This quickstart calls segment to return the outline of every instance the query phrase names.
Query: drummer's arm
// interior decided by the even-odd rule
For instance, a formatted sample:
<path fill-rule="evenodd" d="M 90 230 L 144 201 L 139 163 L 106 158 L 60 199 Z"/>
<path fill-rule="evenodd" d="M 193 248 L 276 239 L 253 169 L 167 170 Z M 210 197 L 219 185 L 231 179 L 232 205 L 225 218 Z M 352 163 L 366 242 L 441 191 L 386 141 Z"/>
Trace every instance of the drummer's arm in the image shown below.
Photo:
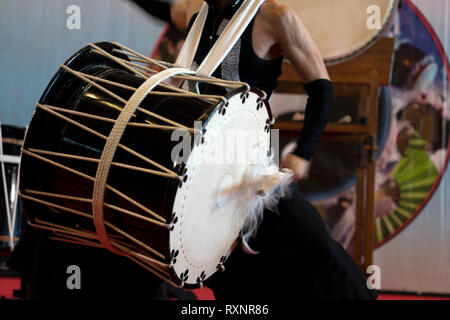
<path fill-rule="evenodd" d="M 170 1 L 164 0 L 131 0 L 151 15 L 169 23 L 175 26 L 179 31 L 184 32 L 186 29 L 186 21 L 187 9 L 188 5 L 187 0 L 174 0 Z"/>
<path fill-rule="evenodd" d="M 177 1 L 172 1 L 170 8 L 171 22 L 179 31 L 184 32 L 186 31 L 187 19 L 187 15 L 188 1 L 186 0 L 175 0 Z"/>
<path fill-rule="evenodd" d="M 300 19 L 294 11 L 284 6 L 280 6 L 277 11 L 273 16 L 275 20 L 273 25 L 278 26 L 273 34 L 274 38 L 301 78 L 304 82 L 308 100 L 305 112 L 304 126 L 300 137 L 297 142 L 297 147 L 293 153 L 282 159 L 282 166 L 287 167 L 293 170 L 299 180 L 309 168 L 309 161 L 312 157 L 330 116 L 333 98 L 333 90 L 328 73 L 319 50 Z"/>
<path fill-rule="evenodd" d="M 204 0 L 187 0 L 186 17 L 186 27 L 184 28 L 188 29 L 188 27 L 189 23 L 194 15 L 195 14 L 199 12 L 204 2 Z"/>

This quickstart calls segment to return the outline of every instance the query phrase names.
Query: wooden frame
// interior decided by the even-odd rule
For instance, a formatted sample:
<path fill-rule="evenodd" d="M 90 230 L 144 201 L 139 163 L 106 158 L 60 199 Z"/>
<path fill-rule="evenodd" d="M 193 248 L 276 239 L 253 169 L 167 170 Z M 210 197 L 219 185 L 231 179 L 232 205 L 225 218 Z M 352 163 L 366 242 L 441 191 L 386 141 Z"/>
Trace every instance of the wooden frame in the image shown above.
<path fill-rule="evenodd" d="M 360 143 L 359 164 L 357 171 L 356 196 L 356 208 L 355 245 L 354 260 L 364 273 L 373 262 L 373 255 L 375 224 L 374 210 L 375 200 L 375 167 L 377 146 L 378 98 L 380 87 L 389 85 L 392 65 L 394 46 L 394 39 L 388 38 L 382 38 L 366 51 L 360 55 L 350 60 L 327 68 L 334 86 L 336 96 L 343 97 L 358 97 L 360 102 L 359 107 L 359 116 L 368 119 L 365 125 L 349 125 L 329 123 L 324 130 L 323 140 L 356 141 Z M 284 63 L 282 74 L 279 79 L 279 84 L 276 91 L 280 93 L 303 93 L 303 83 L 290 63 Z M 280 129 L 280 136 L 298 136 L 303 126 L 293 122 L 280 122 L 275 124 L 274 128 Z"/>

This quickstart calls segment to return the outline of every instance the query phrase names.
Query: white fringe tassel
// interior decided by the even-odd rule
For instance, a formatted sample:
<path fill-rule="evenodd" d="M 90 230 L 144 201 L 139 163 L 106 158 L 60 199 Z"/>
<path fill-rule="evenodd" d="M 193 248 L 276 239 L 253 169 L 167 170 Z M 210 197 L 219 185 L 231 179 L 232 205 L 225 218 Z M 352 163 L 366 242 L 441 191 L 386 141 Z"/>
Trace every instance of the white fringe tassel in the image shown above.
<path fill-rule="evenodd" d="M 277 165 L 270 159 L 261 163 L 250 166 L 247 170 L 242 179 L 241 183 L 223 191 L 223 193 L 233 197 L 236 202 L 236 207 L 240 208 L 238 214 L 241 219 L 237 219 L 242 226 L 242 234 L 244 234 L 246 239 L 256 235 L 257 230 L 262 220 L 264 209 L 266 208 L 278 214 L 277 206 L 280 198 L 290 196 L 288 185 L 292 182 L 293 172 L 288 169 L 279 169 Z"/>

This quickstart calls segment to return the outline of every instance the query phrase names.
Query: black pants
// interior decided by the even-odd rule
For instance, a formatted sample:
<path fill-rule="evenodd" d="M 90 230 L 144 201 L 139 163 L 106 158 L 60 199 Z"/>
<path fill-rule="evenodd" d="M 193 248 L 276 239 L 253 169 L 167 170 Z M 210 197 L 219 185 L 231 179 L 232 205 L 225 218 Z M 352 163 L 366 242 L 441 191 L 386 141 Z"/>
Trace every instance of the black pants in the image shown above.
<path fill-rule="evenodd" d="M 342 247 L 330 238 L 317 211 L 300 193 L 297 186 L 292 185 L 292 197 L 280 201 L 278 215 L 267 210 L 257 236 L 250 242 L 251 248 L 261 251 L 259 255 L 252 256 L 245 253 L 238 247 L 226 262 L 226 272 L 218 273 L 205 283 L 213 289 L 218 300 L 231 298 L 242 299 L 372 299 L 376 297 L 375 293 L 367 289 L 363 275 Z M 104 250 L 57 242 L 49 239 L 47 233 L 27 227 L 24 232 L 9 262 L 10 266 L 20 272 L 31 288 L 30 298 L 66 298 L 131 297 L 153 299 L 166 298 L 168 292 L 185 299 L 192 298 L 192 294 L 179 291 L 167 290 L 168 286 L 161 286 L 161 280 L 126 258 L 117 256 Z M 81 270 L 81 290 L 68 290 L 66 283 L 68 277 L 67 268 L 71 265 L 78 265 Z"/>
<path fill-rule="evenodd" d="M 161 280 L 127 258 L 120 257 L 103 249 L 93 248 L 78 245 L 55 241 L 48 238 L 48 233 L 27 226 L 24 231 L 8 262 L 10 266 L 21 274 L 22 279 L 26 281 L 30 290 L 26 298 L 37 299 L 70 299 L 74 298 L 89 299 L 105 298 L 109 299 L 126 298 L 135 298 L 156 299 L 160 297 Z M 70 265 L 77 265 L 80 269 L 81 289 L 68 289 L 67 280 L 71 274 L 67 270 Z"/>
<path fill-rule="evenodd" d="M 266 210 L 264 214 L 264 218 L 257 235 L 250 243 L 252 249 L 259 251 L 259 255 L 248 255 L 238 248 L 232 254 L 225 265 L 227 271 L 214 275 L 206 284 L 212 288 L 218 300 L 235 298 L 240 299 L 376 299 L 376 292 L 367 288 L 365 278 L 357 266 L 341 245 L 331 239 L 318 212 L 303 196 L 298 189 L 298 185 L 291 185 L 292 197 L 281 200 L 278 207 L 279 214 Z"/>

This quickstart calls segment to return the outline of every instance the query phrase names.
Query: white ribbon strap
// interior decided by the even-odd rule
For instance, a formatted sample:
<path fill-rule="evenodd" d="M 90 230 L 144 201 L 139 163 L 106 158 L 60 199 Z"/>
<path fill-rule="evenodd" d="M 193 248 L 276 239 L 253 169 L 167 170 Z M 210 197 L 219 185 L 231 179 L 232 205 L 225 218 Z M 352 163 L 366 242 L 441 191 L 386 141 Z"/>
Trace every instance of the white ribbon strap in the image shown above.
<path fill-rule="evenodd" d="M 226 27 L 198 69 L 196 74 L 204 76 L 210 76 L 222 62 L 245 30 L 258 11 L 261 5 L 266 0 L 245 0 Z M 185 68 L 190 68 L 194 60 L 207 17 L 208 11 L 208 5 L 205 1 L 191 29 L 176 61 L 176 65 Z"/>
<path fill-rule="evenodd" d="M 120 114 L 109 135 L 104 147 L 97 170 L 93 190 L 92 207 L 94 224 L 100 243 L 107 249 L 117 254 L 121 254 L 116 249 L 112 247 L 105 228 L 103 207 L 105 190 L 109 173 L 110 167 L 118 145 L 130 119 L 138 107 L 145 98 L 147 94 L 163 81 L 179 74 L 193 74 L 196 72 L 182 68 L 171 68 L 154 75 L 145 81 L 135 92 L 128 101 Z"/>
<path fill-rule="evenodd" d="M 266 0 L 246 0 L 232 18 L 214 45 L 197 70 L 197 74 L 204 76 L 210 76 L 222 62 L 246 29 L 248 25 L 255 16 L 262 4 Z"/>
<path fill-rule="evenodd" d="M 202 7 L 190 31 L 176 60 L 175 65 L 184 68 L 190 68 L 194 60 L 205 24 L 208 12 L 209 5 L 205 1 Z"/>

